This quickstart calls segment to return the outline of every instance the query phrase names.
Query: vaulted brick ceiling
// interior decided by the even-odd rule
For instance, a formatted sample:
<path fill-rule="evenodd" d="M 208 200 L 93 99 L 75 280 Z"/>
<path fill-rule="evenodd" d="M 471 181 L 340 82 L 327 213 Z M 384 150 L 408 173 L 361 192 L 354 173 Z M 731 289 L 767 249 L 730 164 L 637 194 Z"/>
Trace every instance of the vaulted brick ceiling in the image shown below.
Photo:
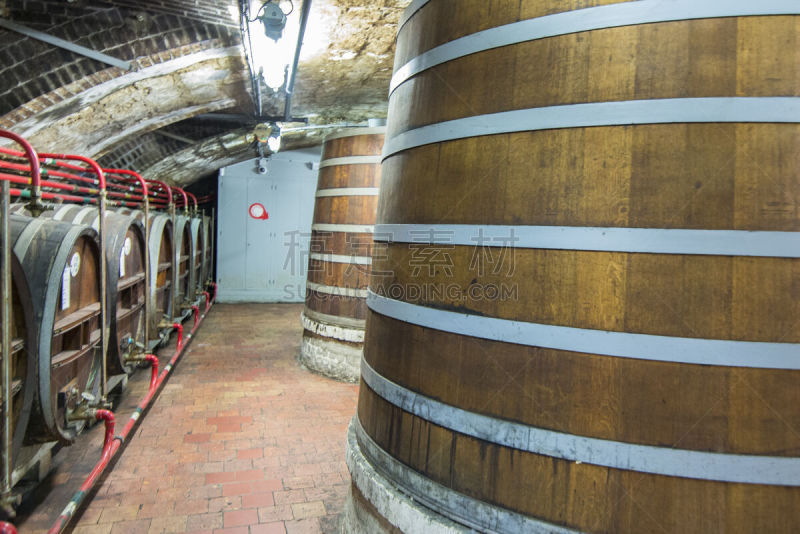
<path fill-rule="evenodd" d="M 246 135 L 252 125 L 235 117 L 254 114 L 249 81 L 241 50 L 238 24 L 230 14 L 238 0 L 172 0 L 150 1 L 124 0 L 0 0 L 0 17 L 133 63 L 133 70 L 126 71 L 10 31 L 0 30 L 0 126 L 28 137 L 40 151 L 75 152 L 97 158 L 106 166 L 131 168 L 151 178 L 187 185 L 214 172 L 221 166 L 255 157 Z M 299 66 L 292 110 L 295 117 L 308 117 L 312 126 L 359 122 L 386 114 L 388 84 L 391 73 L 397 20 L 409 0 L 312 0 L 306 41 L 314 41 L 314 49 L 306 51 Z M 308 129 L 285 135 L 284 148 L 308 146 L 319 143 L 325 129 Z M 267 95 L 264 113 L 283 113 L 282 95 Z M 302 0 L 294 0 L 298 10 Z"/>

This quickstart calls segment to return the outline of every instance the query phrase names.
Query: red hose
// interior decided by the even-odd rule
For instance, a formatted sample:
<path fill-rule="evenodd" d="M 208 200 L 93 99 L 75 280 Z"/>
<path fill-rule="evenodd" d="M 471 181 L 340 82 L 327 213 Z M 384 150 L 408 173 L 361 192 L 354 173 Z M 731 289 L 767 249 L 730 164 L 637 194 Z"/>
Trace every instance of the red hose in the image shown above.
<path fill-rule="evenodd" d="M 193 330 L 197 327 L 199 319 L 200 312 L 199 310 L 199 306 L 195 305 L 192 305 L 191 308 L 193 312 L 194 317 Z"/>
<path fill-rule="evenodd" d="M 103 409 L 96 410 L 96 420 L 100 421 L 101 420 L 105 422 L 105 429 L 104 446 L 103 455 L 104 455 L 114 437 L 115 419 L 113 412 Z"/>
<path fill-rule="evenodd" d="M 145 359 L 151 363 L 151 379 L 150 384 L 149 391 L 154 391 L 158 384 L 158 373 L 159 363 L 158 359 L 155 355 L 151 354 L 147 354 Z"/>
<path fill-rule="evenodd" d="M 106 418 L 106 440 L 101 458 L 55 522 L 48 531 L 48 534 L 58 534 L 64 530 L 73 516 L 85 499 L 88 493 L 97 481 L 112 459 L 120 450 L 123 444 L 169 375 L 182 354 L 184 349 L 183 328 L 178 322 L 173 325 L 178 331 L 178 341 L 175 352 L 162 372 L 158 375 L 158 358 L 153 355 L 147 355 L 145 359 L 153 364 L 150 386 L 148 392 L 129 419 L 119 436 L 113 436 L 113 427 L 111 431 L 110 446 L 109 439 L 108 421 Z M 203 314 L 197 324 L 193 327 L 186 340 L 187 346 L 207 314 Z M 98 418 L 102 412 L 112 413 L 105 410 L 98 410 Z M 157 380 L 153 382 L 157 374 Z"/>
<path fill-rule="evenodd" d="M 180 323 L 173 323 L 173 327 L 178 331 L 178 336 L 176 346 L 176 351 L 179 352 L 183 349 L 183 325 Z M 193 327 L 193 331 L 197 327 Z"/>

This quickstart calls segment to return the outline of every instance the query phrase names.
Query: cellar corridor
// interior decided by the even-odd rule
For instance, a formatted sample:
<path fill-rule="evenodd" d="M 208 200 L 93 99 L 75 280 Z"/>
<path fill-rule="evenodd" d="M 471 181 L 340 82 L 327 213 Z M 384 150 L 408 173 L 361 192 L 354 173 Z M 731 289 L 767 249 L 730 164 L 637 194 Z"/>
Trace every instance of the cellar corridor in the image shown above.
<path fill-rule="evenodd" d="M 108 473 L 75 523 L 74 534 L 112 534 L 202 532 L 269 534 L 276 533 L 335 532 L 349 486 L 349 476 L 344 460 L 346 428 L 355 411 L 358 386 L 332 381 L 302 369 L 296 361 L 302 330 L 299 320 L 302 304 L 219 304 L 214 306 L 116 465 Z M 59 464 L 47 479 L 46 499 L 36 505 L 34 514 L 20 517 L 21 533 L 45 533 L 98 458 L 103 425 L 97 425 L 79 439 L 88 446 L 66 448 L 56 457 Z M 124 394 L 119 411 L 126 419 L 147 388 L 148 371 L 137 373 Z M 162 367 L 172 351 L 171 347 L 160 350 Z"/>

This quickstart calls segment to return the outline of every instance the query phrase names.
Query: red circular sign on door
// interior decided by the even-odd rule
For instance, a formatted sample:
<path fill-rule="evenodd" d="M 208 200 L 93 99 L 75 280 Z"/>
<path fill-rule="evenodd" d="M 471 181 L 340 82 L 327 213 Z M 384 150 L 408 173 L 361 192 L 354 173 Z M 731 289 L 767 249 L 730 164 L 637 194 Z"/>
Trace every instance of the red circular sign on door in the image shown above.
<path fill-rule="evenodd" d="M 249 208 L 249 214 L 252 218 L 257 219 L 268 220 L 269 216 L 264 206 L 260 203 L 252 203 Z"/>

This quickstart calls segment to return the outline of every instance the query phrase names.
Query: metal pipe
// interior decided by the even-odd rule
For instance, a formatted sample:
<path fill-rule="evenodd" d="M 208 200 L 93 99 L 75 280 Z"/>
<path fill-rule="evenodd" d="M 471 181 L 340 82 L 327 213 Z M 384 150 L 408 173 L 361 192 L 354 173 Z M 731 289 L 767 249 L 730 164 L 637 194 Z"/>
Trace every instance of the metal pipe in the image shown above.
<path fill-rule="evenodd" d="M 10 21 L 6 19 L 0 18 L 0 27 L 19 33 L 26 36 L 92 59 L 128 71 L 132 70 L 133 66 L 131 62 L 122 60 L 106 54 L 48 34 Z"/>
<path fill-rule="evenodd" d="M 0 137 L 11 139 L 22 147 L 26 156 L 30 163 L 31 173 L 31 183 L 32 187 L 31 194 L 31 201 L 28 206 L 31 212 L 36 213 L 41 211 L 42 207 L 40 200 L 41 198 L 41 193 L 39 157 L 30 143 L 22 137 L 7 130 L 0 130 Z"/>
<path fill-rule="evenodd" d="M 302 7 L 300 24 L 290 76 L 285 90 L 286 96 L 285 102 L 284 119 L 288 123 L 291 118 L 291 101 L 302 46 L 307 23 L 311 7 L 312 0 L 304 0 Z"/>
<path fill-rule="evenodd" d="M 101 321 L 101 392 L 100 405 L 107 403 L 107 358 L 109 337 L 108 324 L 107 293 L 107 274 L 105 233 L 106 219 L 106 196 L 107 196 L 105 175 L 102 169 L 96 161 L 90 158 L 78 155 L 62 154 L 40 153 L 38 157 L 79 161 L 87 165 L 98 177 L 98 186 L 100 190 L 98 196 L 98 235 L 100 251 L 101 303 L 100 309 Z"/>
<path fill-rule="evenodd" d="M 182 188 L 173 186 L 168 186 L 173 190 L 178 191 L 181 195 L 183 199 L 183 202 L 182 207 L 184 207 L 184 214 L 188 213 L 188 198 L 187 194 Z"/>
<path fill-rule="evenodd" d="M 156 180 L 146 180 L 147 183 L 158 185 L 162 190 L 166 192 L 167 196 L 167 203 L 172 205 L 173 201 L 173 197 L 171 189 L 165 182 Z"/>
<path fill-rule="evenodd" d="M 138 181 L 142 189 L 144 200 L 144 242 L 145 264 L 145 279 L 146 281 L 144 295 L 145 301 L 144 342 L 146 348 L 150 338 L 150 325 L 151 309 L 152 305 L 150 295 L 151 272 L 149 242 L 150 237 L 149 218 L 150 211 L 148 189 L 146 180 L 140 175 L 134 171 L 123 169 L 104 169 L 105 172 L 118 175 L 129 176 Z"/>
<path fill-rule="evenodd" d="M 114 436 L 106 452 L 105 448 L 100 460 L 93 469 L 52 526 L 48 531 L 48 534 L 59 534 L 66 528 L 76 512 L 80 507 L 96 482 L 115 456 L 119 453 L 126 442 L 128 437 L 141 419 L 142 414 L 146 411 L 182 355 L 185 348 L 191 343 L 196 331 L 208 314 L 203 312 L 198 323 L 187 336 L 184 342 L 182 325 L 177 323 L 173 325 L 178 331 L 178 342 L 174 353 L 169 362 L 154 383 L 153 374 L 151 378 L 150 389 L 131 416 L 120 434 Z M 157 375 L 157 358 L 153 355 L 148 355 L 147 360 L 155 363 L 155 372 Z"/>
<path fill-rule="evenodd" d="M 2 434 L 3 443 L 2 456 L 3 464 L 2 497 L 3 508 L 7 511 L 14 511 L 11 507 L 13 450 L 12 418 L 13 414 L 13 405 L 11 349 L 11 326 L 13 319 L 13 313 L 11 299 L 12 286 L 11 273 L 11 251 L 9 218 L 10 200 L 10 182 L 3 180 L 1 185 L 2 205 L 2 213 L 0 223 L 0 267 L 2 291 L 2 342 L 2 393 L 3 397 L 2 410 L 3 429 Z"/>
<path fill-rule="evenodd" d="M 194 213 L 197 213 L 198 207 L 198 200 L 197 198 L 194 194 L 189 192 L 185 192 L 186 195 L 193 200 L 194 206 Z"/>

